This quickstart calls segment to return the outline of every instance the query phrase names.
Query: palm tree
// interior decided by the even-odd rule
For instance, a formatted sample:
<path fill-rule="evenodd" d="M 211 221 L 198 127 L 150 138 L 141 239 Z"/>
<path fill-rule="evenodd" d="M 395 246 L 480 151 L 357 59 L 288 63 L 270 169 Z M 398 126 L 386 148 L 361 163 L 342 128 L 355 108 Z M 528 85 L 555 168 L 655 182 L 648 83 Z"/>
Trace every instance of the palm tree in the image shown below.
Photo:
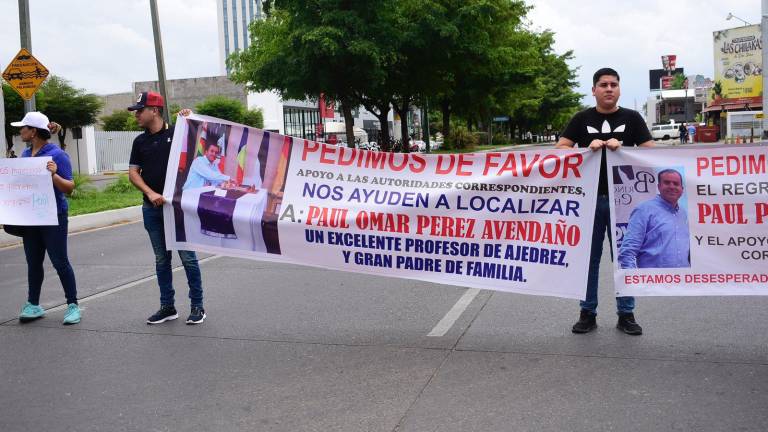
<path fill-rule="evenodd" d="M 723 97 L 722 90 L 722 85 L 720 81 L 717 81 L 712 88 L 712 91 L 713 99 L 719 99 Z"/>

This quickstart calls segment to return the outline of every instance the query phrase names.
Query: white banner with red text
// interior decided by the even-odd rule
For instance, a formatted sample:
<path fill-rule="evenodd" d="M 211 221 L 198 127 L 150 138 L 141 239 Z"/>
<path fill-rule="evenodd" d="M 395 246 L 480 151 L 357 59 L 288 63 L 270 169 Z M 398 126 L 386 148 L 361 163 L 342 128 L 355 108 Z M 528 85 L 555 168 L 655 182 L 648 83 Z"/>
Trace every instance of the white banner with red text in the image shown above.
<path fill-rule="evenodd" d="M 167 247 L 355 272 L 520 293 L 580 299 L 584 298 L 601 154 L 579 149 L 570 150 L 536 149 L 505 153 L 452 154 L 386 153 L 335 146 L 282 135 L 195 114 L 177 121 L 164 193 L 167 202 L 164 211 Z"/>
<path fill-rule="evenodd" d="M 709 146 L 643 149 L 626 149 L 608 153 L 609 180 L 614 226 L 615 285 L 617 296 L 667 295 L 675 296 L 728 295 L 768 295 L 768 182 L 767 147 L 763 145 Z"/>

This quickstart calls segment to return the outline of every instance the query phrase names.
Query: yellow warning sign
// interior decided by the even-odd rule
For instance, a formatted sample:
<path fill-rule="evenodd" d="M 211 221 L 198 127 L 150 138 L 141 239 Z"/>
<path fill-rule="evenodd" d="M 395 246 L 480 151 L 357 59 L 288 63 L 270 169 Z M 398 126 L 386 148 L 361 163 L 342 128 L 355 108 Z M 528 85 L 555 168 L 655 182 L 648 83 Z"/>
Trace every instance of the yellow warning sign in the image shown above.
<path fill-rule="evenodd" d="M 27 100 L 31 99 L 39 87 L 44 81 L 49 74 L 48 69 L 44 66 L 27 50 L 22 48 L 18 53 L 11 61 L 7 68 L 3 72 L 2 77 L 23 99 Z"/>

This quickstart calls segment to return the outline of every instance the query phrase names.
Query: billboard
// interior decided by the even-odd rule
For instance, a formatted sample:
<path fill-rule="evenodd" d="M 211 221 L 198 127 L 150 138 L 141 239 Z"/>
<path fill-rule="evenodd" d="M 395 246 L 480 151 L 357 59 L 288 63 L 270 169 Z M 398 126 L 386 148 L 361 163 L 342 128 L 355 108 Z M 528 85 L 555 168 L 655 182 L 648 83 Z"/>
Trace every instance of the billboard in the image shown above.
<path fill-rule="evenodd" d="M 650 69 L 649 72 L 649 90 L 653 91 L 656 90 L 661 90 L 661 80 L 663 76 L 667 76 L 668 72 L 663 69 Z M 684 68 L 680 67 L 674 70 L 670 75 L 684 74 L 685 72 Z"/>
<path fill-rule="evenodd" d="M 666 71 L 671 71 L 675 70 L 676 66 L 676 55 L 665 55 L 661 57 L 662 61 L 663 69 Z"/>
<path fill-rule="evenodd" d="M 760 25 L 751 25 L 713 32 L 715 84 L 720 83 L 720 91 L 717 95 L 713 91 L 710 95 L 710 100 L 714 100 L 716 104 L 735 103 L 762 103 L 762 46 Z"/>

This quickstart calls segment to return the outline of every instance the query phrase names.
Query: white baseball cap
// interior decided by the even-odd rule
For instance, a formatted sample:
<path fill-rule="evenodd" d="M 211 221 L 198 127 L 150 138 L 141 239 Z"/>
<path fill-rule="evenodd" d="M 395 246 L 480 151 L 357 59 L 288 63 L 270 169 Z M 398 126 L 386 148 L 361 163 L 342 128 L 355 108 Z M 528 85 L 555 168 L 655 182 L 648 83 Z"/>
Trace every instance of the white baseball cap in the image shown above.
<path fill-rule="evenodd" d="M 39 112 L 28 112 L 21 121 L 9 123 L 12 125 L 10 126 L 19 127 L 26 126 L 41 129 L 48 130 L 49 118 L 43 114 Z"/>

